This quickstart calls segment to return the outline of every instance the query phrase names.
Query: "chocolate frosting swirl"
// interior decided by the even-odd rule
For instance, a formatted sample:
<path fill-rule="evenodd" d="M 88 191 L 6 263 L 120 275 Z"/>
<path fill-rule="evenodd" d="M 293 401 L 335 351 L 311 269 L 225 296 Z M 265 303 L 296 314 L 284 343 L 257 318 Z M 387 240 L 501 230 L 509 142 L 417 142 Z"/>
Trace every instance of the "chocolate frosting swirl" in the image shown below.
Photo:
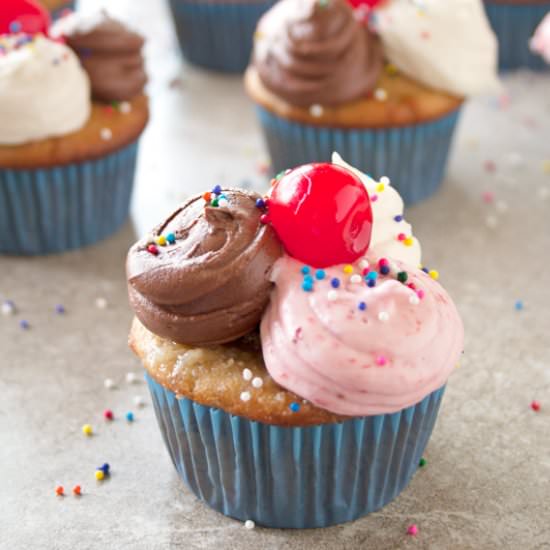
<path fill-rule="evenodd" d="M 377 37 L 355 18 L 353 10 L 346 0 L 281 0 L 260 20 L 256 35 L 253 63 L 266 87 L 292 104 L 299 106 L 310 106 L 314 104 L 329 105 L 340 104 L 367 95 L 375 86 L 383 66 L 382 48 Z"/>
<path fill-rule="evenodd" d="M 272 229 L 260 223 L 261 211 L 255 206 L 259 195 L 239 190 L 230 189 L 221 191 L 227 198 L 228 204 L 220 207 L 211 206 L 200 196 L 191 198 L 154 231 L 153 236 L 174 234 L 176 243 L 158 247 L 158 256 L 148 252 L 147 241 L 138 242 L 130 249 L 127 260 L 127 273 L 130 302 L 139 320 L 151 331 L 160 336 L 186 345 L 208 345 L 229 342 L 246 334 L 256 327 L 268 302 L 271 288 L 269 277 L 272 266 L 282 253 L 282 248 Z"/>
<path fill-rule="evenodd" d="M 129 100 L 142 93 L 147 80 L 142 53 L 144 39 L 138 34 L 130 30 L 118 21 L 103 13 L 96 25 L 89 26 L 76 24 L 73 30 L 64 34 L 67 44 L 79 54 L 83 66 L 89 75 L 91 82 L 93 98 L 105 102 Z M 74 17 L 80 17 L 77 12 Z"/>

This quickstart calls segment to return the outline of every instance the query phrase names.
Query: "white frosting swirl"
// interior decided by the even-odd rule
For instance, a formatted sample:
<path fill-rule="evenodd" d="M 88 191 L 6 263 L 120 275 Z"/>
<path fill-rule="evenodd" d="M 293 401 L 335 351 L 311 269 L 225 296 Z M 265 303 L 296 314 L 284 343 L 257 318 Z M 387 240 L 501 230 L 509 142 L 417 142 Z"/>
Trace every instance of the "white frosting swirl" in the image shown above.
<path fill-rule="evenodd" d="M 363 182 L 371 198 L 371 205 L 373 213 L 373 222 L 371 240 L 369 247 L 369 253 L 379 258 L 392 258 L 413 267 L 419 267 L 421 263 L 421 247 L 419 242 L 412 234 L 412 226 L 405 221 L 403 214 L 404 210 L 404 203 L 398 192 L 391 186 L 390 182 L 377 182 L 362 172 L 346 163 L 336 151 L 332 157 L 332 162 L 352 172 Z M 405 235 L 405 239 L 400 240 L 399 235 Z"/>
<path fill-rule="evenodd" d="M 466 96 L 483 93 L 497 93 L 502 89 L 497 74 L 497 60 L 498 44 L 480 0 L 390 0 L 376 10 L 373 20 L 373 28 L 381 37 L 387 59 L 405 74 L 432 88 L 460 96 Z"/>
<path fill-rule="evenodd" d="M 79 130 L 89 118 L 91 109 L 90 86 L 88 76 L 81 67 L 78 58 L 68 47 L 39 35 L 32 38 L 20 34 L 0 36 L 0 45 L 4 53 L 0 58 L 0 145 L 16 145 L 67 134 Z"/>

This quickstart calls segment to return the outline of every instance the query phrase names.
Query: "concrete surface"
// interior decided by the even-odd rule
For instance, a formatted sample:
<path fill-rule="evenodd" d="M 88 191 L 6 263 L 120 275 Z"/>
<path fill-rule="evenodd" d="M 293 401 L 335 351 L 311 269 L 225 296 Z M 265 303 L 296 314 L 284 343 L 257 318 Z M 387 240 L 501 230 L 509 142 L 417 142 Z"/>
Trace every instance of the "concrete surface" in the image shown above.
<path fill-rule="evenodd" d="M 351 524 L 323 530 L 295 532 L 246 528 L 206 508 L 180 483 L 162 443 L 138 364 L 125 345 L 131 315 L 125 298 L 124 253 L 135 237 L 131 224 L 113 238 L 95 247 L 66 255 L 32 259 L 0 258 L 0 300 L 13 299 L 19 311 L 15 316 L 0 316 L 0 549 L 266 549 L 550 549 L 550 278 L 549 257 L 550 167 L 543 164 L 550 159 L 550 77 L 522 74 L 506 79 L 510 103 L 478 99 L 469 105 L 462 121 L 445 186 L 435 198 L 407 212 L 423 245 L 426 264 L 440 269 L 442 281 L 454 297 L 465 319 L 467 337 L 465 357 L 450 381 L 438 423 L 426 454 L 428 462 L 401 496 L 384 510 Z M 154 118 L 144 138 L 133 215 L 140 234 L 187 194 L 222 183 L 264 185 L 256 166 L 264 160 L 253 113 L 242 94 L 240 80 L 210 75 L 180 67 L 163 3 L 150 1 L 112 0 L 108 3 L 152 37 L 148 50 Z M 95 468 L 106 461 L 112 466 L 112 478 L 99 484 L 94 478 Z M 95 435 L 87 439 L 80 431 L 83 423 L 93 424 Z M 415 538 L 406 535 L 407 525 L 416 523 L 420 531 Z M 54 495 L 56 485 L 63 485 L 68 495 L 62 499 Z M 113 409 L 115 422 L 104 422 L 103 410 Z M 70 495 L 75 484 L 82 485 L 82 498 Z M 134 396 L 144 396 L 146 407 L 136 408 Z M 126 373 L 137 373 L 138 383 L 127 383 Z M 106 377 L 115 380 L 117 389 L 104 388 Z M 130 425 L 123 416 L 132 409 L 136 421 Z M 535 398 L 542 404 L 538 414 L 529 407 Z M 486 191 L 495 194 L 491 204 L 481 200 Z M 55 314 L 56 303 L 65 305 L 65 315 Z M 29 331 L 19 328 L 21 318 L 31 323 Z M 107 301 L 105 310 L 96 306 L 98 297 Z M 517 300 L 523 301 L 523 311 L 515 310 Z"/>

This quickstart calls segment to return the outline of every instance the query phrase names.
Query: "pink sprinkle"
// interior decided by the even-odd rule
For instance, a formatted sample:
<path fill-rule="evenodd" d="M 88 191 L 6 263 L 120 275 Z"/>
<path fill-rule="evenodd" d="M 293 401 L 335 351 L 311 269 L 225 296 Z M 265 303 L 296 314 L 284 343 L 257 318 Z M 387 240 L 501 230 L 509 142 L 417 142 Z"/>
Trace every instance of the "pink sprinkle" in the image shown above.
<path fill-rule="evenodd" d="M 484 168 L 487 172 L 492 173 L 494 173 L 496 170 L 496 166 L 495 162 L 491 160 L 487 160 L 484 164 Z"/>
<path fill-rule="evenodd" d="M 383 366 L 387 364 L 387 360 L 385 356 L 381 355 L 376 358 L 376 364 L 379 366 Z"/>
<path fill-rule="evenodd" d="M 494 193 L 490 191 L 486 191 L 482 193 L 482 198 L 485 203 L 489 204 L 493 202 L 495 198 Z"/>
<path fill-rule="evenodd" d="M 424 31 L 421 32 L 421 37 L 424 39 L 429 39 L 431 36 L 429 31 L 424 30 Z"/>
<path fill-rule="evenodd" d="M 378 199 L 378 195 L 374 194 L 370 197 L 371 202 L 376 202 Z"/>
<path fill-rule="evenodd" d="M 499 101 L 499 105 L 501 109 L 505 109 L 509 107 L 511 99 L 509 95 L 505 94 L 504 94 L 500 96 Z"/>
<path fill-rule="evenodd" d="M 378 262 L 379 267 L 381 267 L 389 265 L 389 261 L 385 258 L 380 258 Z"/>
<path fill-rule="evenodd" d="M 417 290 L 416 292 L 419 299 L 423 299 L 425 294 L 423 290 L 421 289 Z"/>
<path fill-rule="evenodd" d="M 413 282 L 407 284 L 407 287 L 413 290 L 416 290 L 416 286 Z"/>
<path fill-rule="evenodd" d="M 397 235 L 397 239 L 400 241 L 404 241 L 406 239 L 406 235 L 404 233 L 400 233 Z"/>
<path fill-rule="evenodd" d="M 418 533 L 418 528 L 416 524 L 412 524 L 408 526 L 407 530 L 407 534 L 411 536 L 416 536 Z"/>
<path fill-rule="evenodd" d="M 540 411 L 541 406 L 539 401 L 534 400 L 533 402 L 532 400 L 531 406 L 532 410 L 536 412 Z"/>

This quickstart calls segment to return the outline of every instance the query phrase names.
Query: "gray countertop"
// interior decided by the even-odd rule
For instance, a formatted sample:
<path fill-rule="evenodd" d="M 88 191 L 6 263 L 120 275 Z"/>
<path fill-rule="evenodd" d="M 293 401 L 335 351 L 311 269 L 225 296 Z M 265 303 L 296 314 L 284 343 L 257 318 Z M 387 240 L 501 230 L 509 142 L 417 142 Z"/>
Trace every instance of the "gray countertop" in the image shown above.
<path fill-rule="evenodd" d="M 510 102 L 479 99 L 468 104 L 460 125 L 444 188 L 432 199 L 409 210 L 407 215 L 423 245 L 425 264 L 439 268 L 441 280 L 455 299 L 465 321 L 467 338 L 464 359 L 450 380 L 436 429 L 426 452 L 427 465 L 418 472 L 408 489 L 384 510 L 348 525 L 313 531 L 251 530 L 204 507 L 180 482 L 164 448 L 139 366 L 125 344 L 131 316 L 125 295 L 124 258 L 128 246 L 185 196 L 218 183 L 264 187 L 265 181 L 258 166 L 266 161 L 252 108 L 243 94 L 240 80 L 181 67 L 164 4 L 156 1 L 111 0 L 108 5 L 147 33 L 153 119 L 143 139 L 132 221 L 114 237 L 96 246 L 64 255 L 30 259 L 0 258 L 0 300 L 12 299 L 18 308 L 15 316 L 0 316 L 0 549 L 158 549 L 169 548 L 264 549 L 386 549 L 409 548 L 458 549 L 550 549 L 550 235 L 550 76 L 518 74 L 505 80 Z M 113 475 L 101 484 L 94 479 L 95 468 L 109 461 Z M 85 438 L 80 428 L 89 422 L 95 435 Z M 406 536 L 407 525 L 418 524 L 418 536 Z M 102 419 L 105 408 L 116 414 L 113 423 Z M 55 497 L 55 486 L 64 485 L 67 497 Z M 70 495 L 75 484 L 83 486 L 80 499 Z M 534 399 L 542 403 L 539 413 L 529 407 Z M 112 390 L 103 386 L 107 377 L 117 384 Z M 134 423 L 125 420 L 127 410 L 135 413 Z M 145 407 L 137 407 L 135 397 L 144 397 Z M 65 306 L 65 314 L 55 313 L 57 303 Z M 127 373 L 135 373 L 137 382 L 127 382 Z M 28 331 L 20 328 L 22 318 L 30 323 Z"/>

